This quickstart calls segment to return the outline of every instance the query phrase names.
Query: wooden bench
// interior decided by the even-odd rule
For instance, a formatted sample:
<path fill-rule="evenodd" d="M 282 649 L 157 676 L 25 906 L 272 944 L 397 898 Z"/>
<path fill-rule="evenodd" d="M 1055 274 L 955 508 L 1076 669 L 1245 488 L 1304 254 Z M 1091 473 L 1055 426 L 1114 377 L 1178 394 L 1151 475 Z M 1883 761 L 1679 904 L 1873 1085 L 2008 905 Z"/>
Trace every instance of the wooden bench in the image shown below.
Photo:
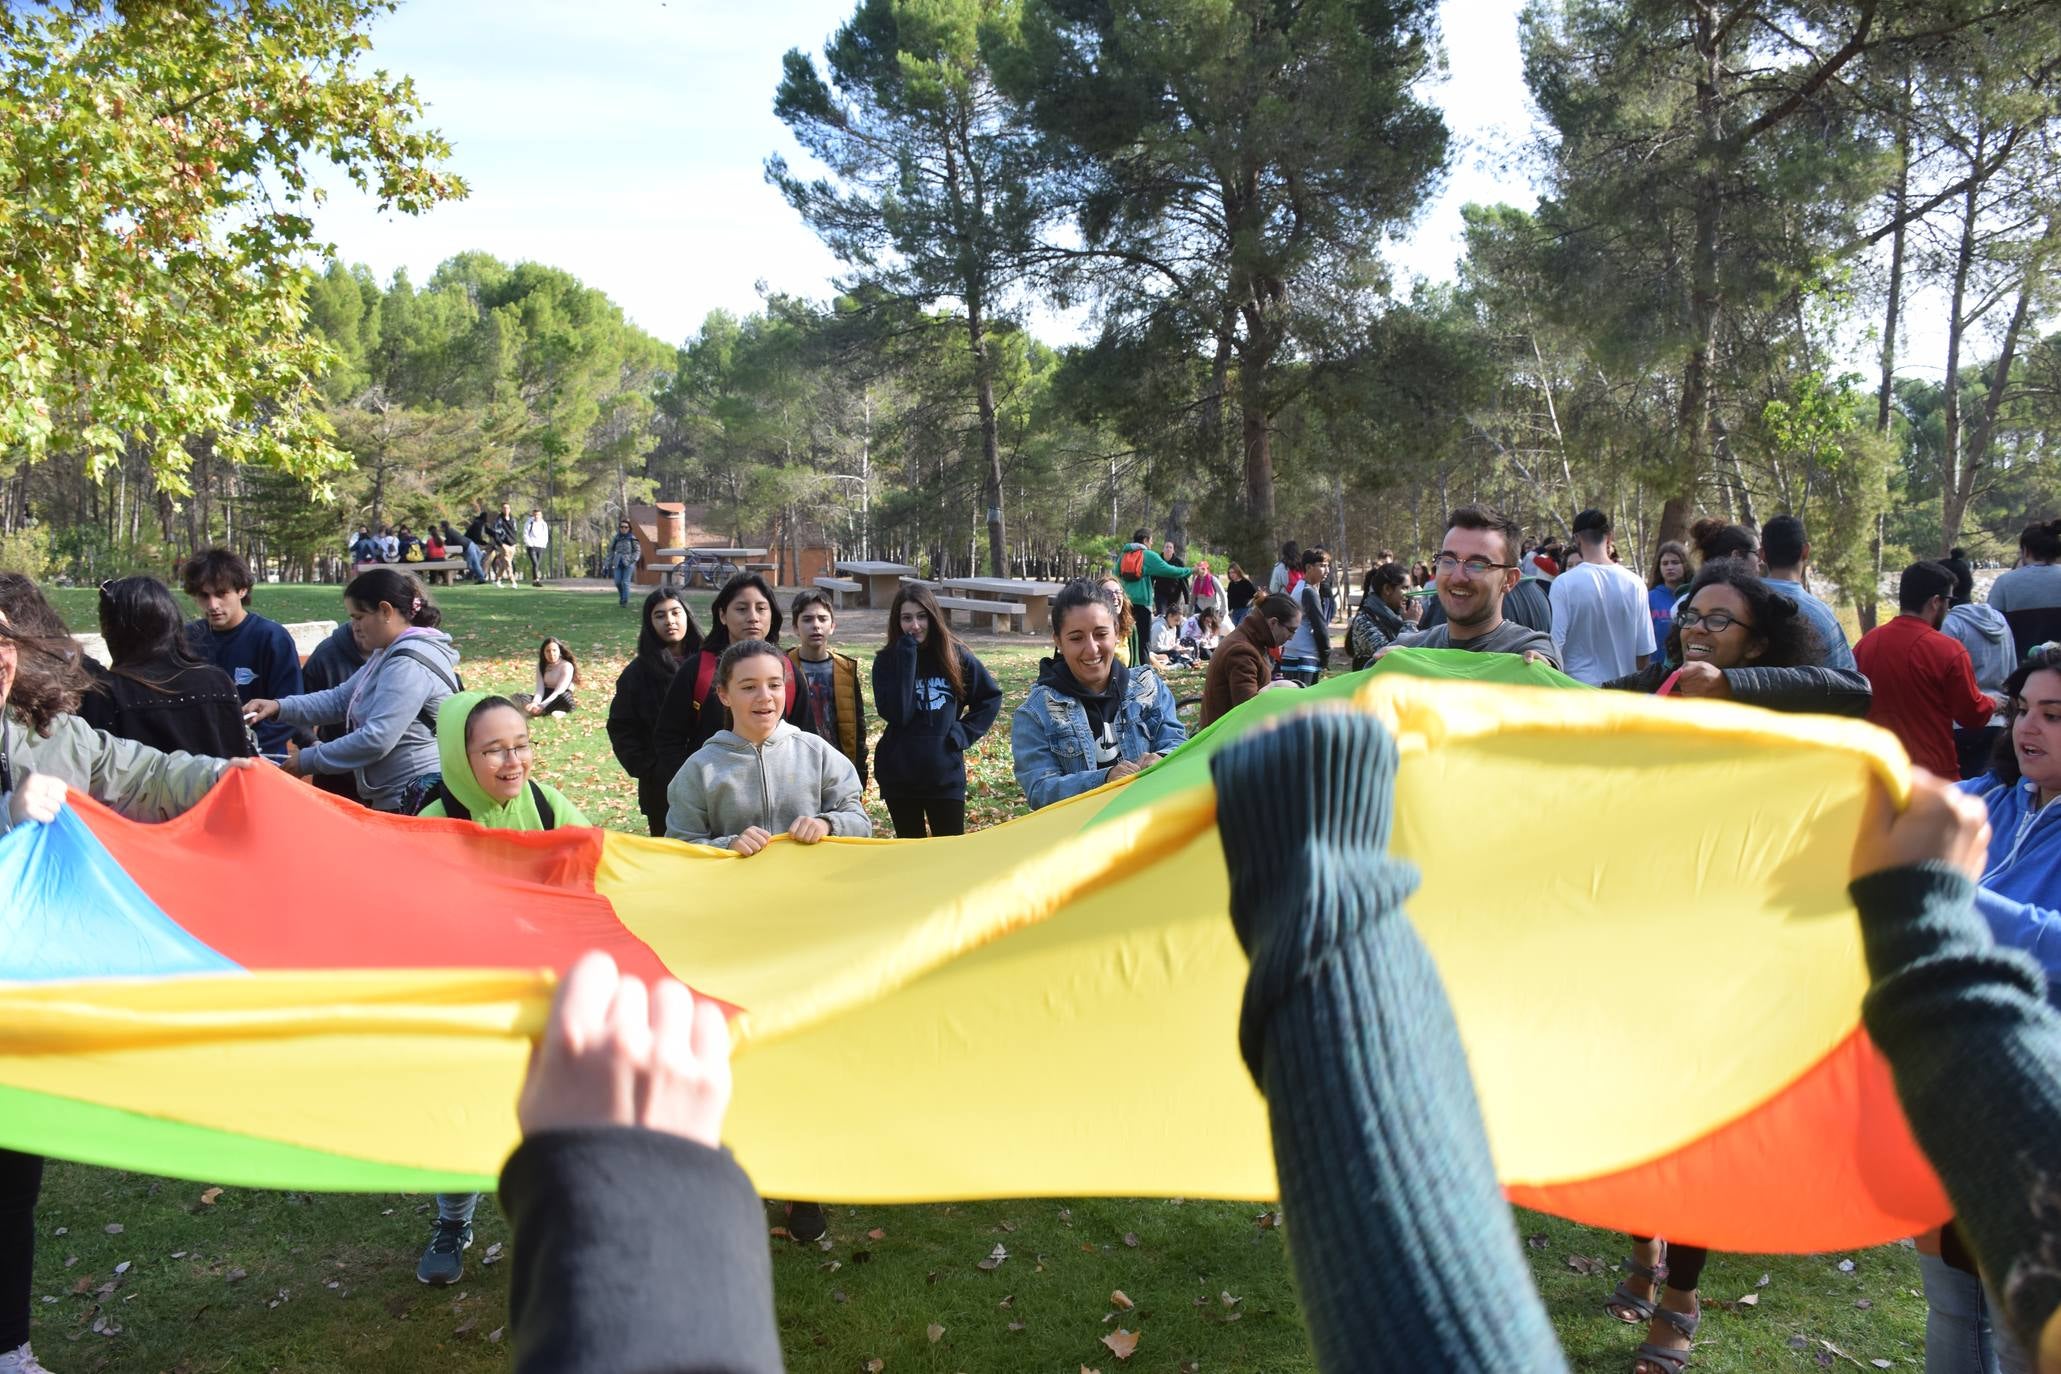
<path fill-rule="evenodd" d="M 1027 607 L 1025 603 L 949 596 L 936 596 L 936 602 L 949 618 L 951 613 L 962 611 L 972 614 L 976 619 L 981 616 L 992 616 L 994 631 L 998 633 L 1019 632 L 1023 630 Z"/>
<path fill-rule="evenodd" d="M 821 576 L 813 580 L 814 587 L 830 592 L 833 604 L 838 610 L 847 609 L 847 597 L 858 596 L 864 593 L 865 587 L 857 580 L 828 576 Z"/>
<path fill-rule="evenodd" d="M 448 586 L 453 584 L 454 575 L 465 570 L 466 566 L 463 558 L 447 558 L 440 560 L 428 560 L 416 562 L 393 562 L 375 561 L 353 562 L 353 576 L 379 568 L 388 568 L 417 575 L 425 582 Z"/>

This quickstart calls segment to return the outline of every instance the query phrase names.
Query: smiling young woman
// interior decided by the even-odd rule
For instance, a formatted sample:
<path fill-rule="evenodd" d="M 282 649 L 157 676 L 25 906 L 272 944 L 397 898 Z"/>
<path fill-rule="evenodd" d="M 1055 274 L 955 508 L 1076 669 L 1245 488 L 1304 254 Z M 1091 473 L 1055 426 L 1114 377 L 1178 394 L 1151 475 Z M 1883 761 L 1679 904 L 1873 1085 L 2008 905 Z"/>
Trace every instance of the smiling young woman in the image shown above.
<path fill-rule="evenodd" d="M 1119 661 L 1119 629 L 1116 615 L 1097 585 L 1074 581 L 1050 603 L 1056 657 L 1046 660 L 1026 702 L 1014 712 L 1011 743 L 1016 781 L 1033 809 L 1130 776 L 1152 765 L 1188 739 L 1171 690 L 1145 665 L 1127 667 Z"/>

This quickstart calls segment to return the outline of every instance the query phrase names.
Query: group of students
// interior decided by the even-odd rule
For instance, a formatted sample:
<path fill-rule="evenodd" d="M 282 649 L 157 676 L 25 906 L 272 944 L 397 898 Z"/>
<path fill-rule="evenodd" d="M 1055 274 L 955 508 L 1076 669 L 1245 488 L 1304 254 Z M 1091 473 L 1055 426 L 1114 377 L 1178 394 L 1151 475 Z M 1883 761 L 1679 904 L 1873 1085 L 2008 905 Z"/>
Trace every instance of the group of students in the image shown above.
<path fill-rule="evenodd" d="M 27 578 L 0 579 L 0 828 L 53 811 L 68 783 L 135 819 L 163 820 L 196 803 L 222 772 L 261 752 L 292 773 L 347 779 L 371 808 L 529 831 L 588 823 L 574 802 L 533 776 L 530 728 L 539 704 L 464 689 L 457 651 L 421 584 L 397 567 L 370 569 L 344 588 L 348 624 L 309 660 L 304 682 L 287 632 L 249 611 L 250 576 L 235 556 L 216 549 L 189 561 L 181 580 L 204 614 L 189 627 L 162 583 L 124 578 L 101 589 L 114 687 L 95 687 L 57 617 Z M 645 598 L 636 656 L 618 680 L 607 727 L 652 833 L 755 855 L 782 833 L 800 844 L 871 832 L 862 799 L 870 770 L 900 837 L 961 834 L 965 826 L 966 751 L 992 728 L 1002 707 L 1000 688 L 920 586 L 898 593 L 869 671 L 874 708 L 888 727 L 869 757 L 858 658 L 834 648 L 835 609 L 819 592 L 800 593 L 783 616 L 763 578 L 746 573 L 717 594 L 706 638 L 676 591 L 662 587 Z M 1733 525 L 1699 530 L 1702 564 L 1691 577 L 1683 548 L 1664 640 L 1633 669 L 1602 684 L 1618 690 L 1733 699 L 1778 709 L 1864 714 L 1873 696 L 1866 673 L 1827 665 L 1826 635 L 1779 575 L 1789 533 L 1771 522 L 1764 542 Z M 1071 583 L 1051 601 L 1053 651 L 1012 720 L 1012 765 L 1027 803 L 1042 808 L 1148 768 L 1188 740 L 1173 691 L 1130 635 L 1136 606 L 1121 565 L 1097 580 Z M 1989 837 L 1968 902 L 1991 943 L 2028 952 L 2061 982 L 2061 915 L 2047 906 L 2061 861 L 2061 827 L 2048 822 L 2061 791 L 2061 647 L 2025 655 L 1988 701 L 2004 713 L 1989 771 L 1964 789 L 1989 817 Z M 1518 653 L 1560 665 L 1566 640 L 1505 615 L 1523 578 L 1515 524 L 1483 507 L 1454 510 L 1435 562 L 1436 624 L 1411 626 L 1400 565 L 1371 571 L 1347 646 L 1370 662 L 1401 646 Z M 2030 1368 L 2008 1332 L 2030 1333 L 2016 1275 L 1984 1268 L 1987 1214 L 1956 1192 L 1965 1223 L 1921 1244 L 1935 1370 Z M 1626 1278 L 1606 1304 L 1613 1315 L 1645 1328 L 1636 1374 L 1676 1374 L 1686 1365 L 1701 1311 L 1697 1290 L 1704 1254 L 1685 1238 L 1634 1237 Z M 1320 599 L 1326 566 L 1298 550 L 1294 591 L 1256 595 L 1209 661 L 1202 722 L 1286 681 L 1279 664 Z M 25 1344 L 38 1160 L 0 1154 L 0 1371 L 38 1370 Z M 429 1283 L 458 1277 L 477 1196 L 445 1195 L 417 1274 Z M 1608 563 L 1608 528 L 1584 519 L 1584 562 Z M 563 646 L 548 640 L 538 665 L 577 672 Z M 2052 552 L 2035 538 L 2026 568 L 2061 561 L 2060 528 Z M 1929 597 L 1914 614 L 1943 620 L 1942 597 Z M 96 730 L 81 711 L 111 711 L 111 727 Z M 797 643 L 779 647 L 790 618 Z"/>

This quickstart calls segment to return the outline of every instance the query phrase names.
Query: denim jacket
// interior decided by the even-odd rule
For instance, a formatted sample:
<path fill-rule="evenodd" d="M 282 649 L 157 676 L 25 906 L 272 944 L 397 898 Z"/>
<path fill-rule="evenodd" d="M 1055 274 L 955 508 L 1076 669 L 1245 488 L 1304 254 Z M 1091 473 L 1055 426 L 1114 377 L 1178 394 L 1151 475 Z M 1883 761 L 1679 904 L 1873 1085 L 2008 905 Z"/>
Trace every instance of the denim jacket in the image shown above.
<path fill-rule="evenodd" d="M 1012 717 L 1012 752 L 1016 780 L 1031 808 L 1036 809 L 1103 785 L 1109 769 L 1094 767 L 1095 748 L 1085 709 L 1077 699 L 1039 682 Z M 1167 754 L 1187 740 L 1172 691 L 1147 667 L 1130 671 L 1128 690 L 1117 717 L 1119 748 L 1124 759 L 1136 759 L 1148 752 Z"/>

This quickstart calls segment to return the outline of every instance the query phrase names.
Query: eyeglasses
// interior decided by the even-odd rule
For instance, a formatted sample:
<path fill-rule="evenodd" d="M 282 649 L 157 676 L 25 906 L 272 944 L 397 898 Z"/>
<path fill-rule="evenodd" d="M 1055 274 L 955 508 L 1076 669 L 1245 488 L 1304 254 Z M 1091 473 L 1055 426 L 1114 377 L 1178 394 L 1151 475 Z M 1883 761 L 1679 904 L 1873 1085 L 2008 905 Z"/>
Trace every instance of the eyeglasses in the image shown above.
<path fill-rule="evenodd" d="M 1462 560 L 1450 553 L 1441 553 L 1435 557 L 1433 565 L 1437 572 L 1448 575 L 1463 568 L 1470 578 L 1485 576 L 1492 571 L 1507 570 L 1517 565 L 1494 562 L 1478 557 Z"/>
<path fill-rule="evenodd" d="M 533 757 L 534 747 L 530 742 L 501 748 L 488 748 L 477 751 L 480 756 L 498 764 L 503 764 L 520 759 L 527 760 Z"/>
<path fill-rule="evenodd" d="M 1703 614 L 1690 609 L 1684 609 L 1675 616 L 1675 623 L 1686 629 L 1701 627 L 1710 633 L 1722 633 L 1736 624 L 1750 630 L 1752 626 L 1747 622 L 1727 612 L 1719 611 Z"/>

